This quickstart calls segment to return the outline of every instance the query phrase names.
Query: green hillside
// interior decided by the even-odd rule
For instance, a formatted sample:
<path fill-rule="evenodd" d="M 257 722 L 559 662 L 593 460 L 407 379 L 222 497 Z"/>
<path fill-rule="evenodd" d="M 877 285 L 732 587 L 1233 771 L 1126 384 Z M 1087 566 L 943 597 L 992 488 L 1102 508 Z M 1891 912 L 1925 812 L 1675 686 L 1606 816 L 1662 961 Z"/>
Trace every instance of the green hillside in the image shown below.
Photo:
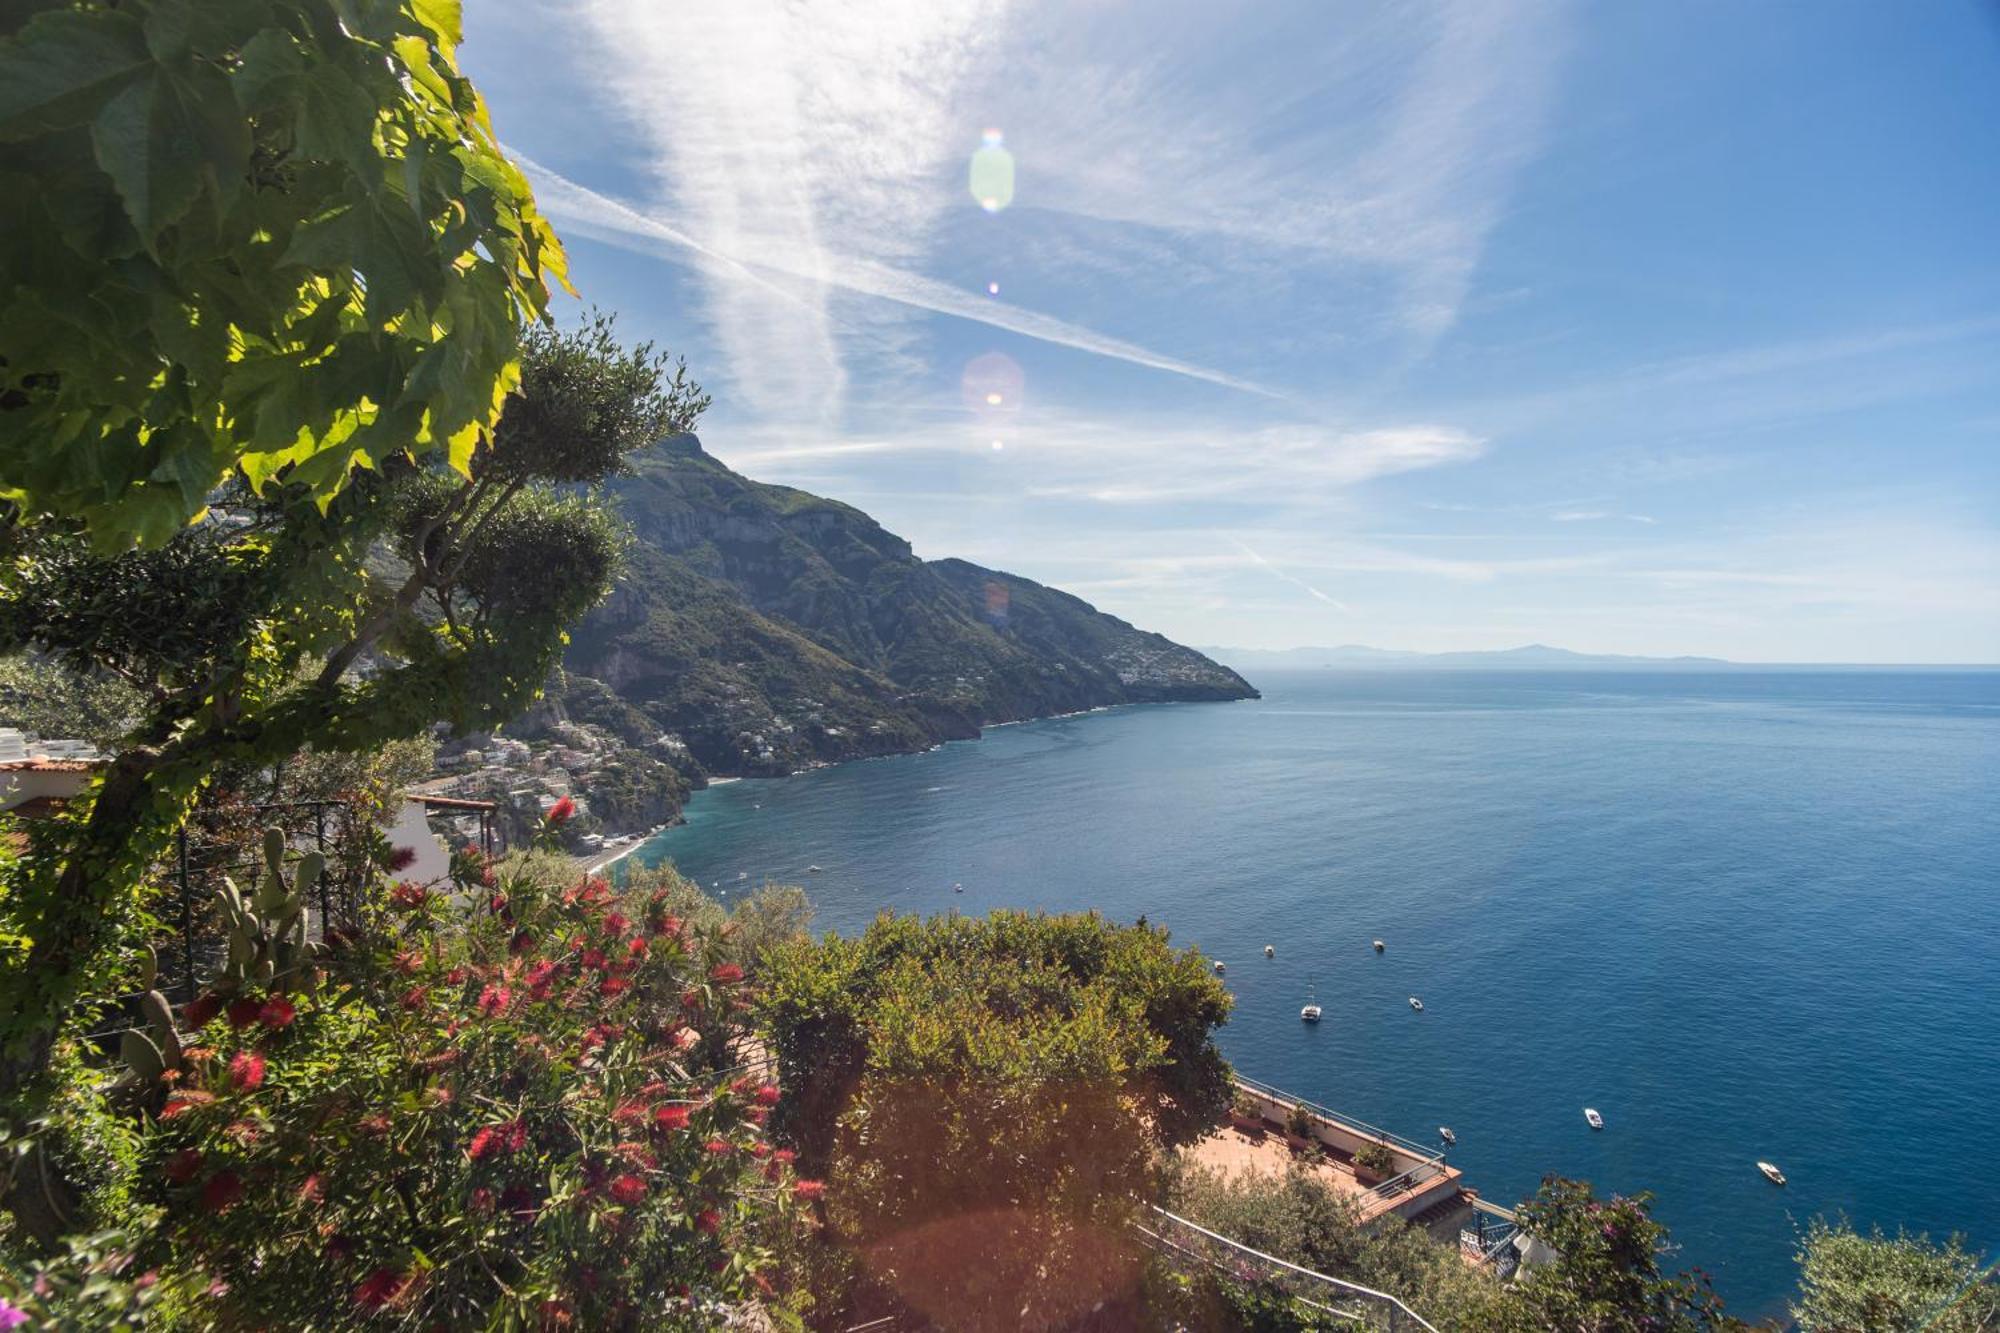
<path fill-rule="evenodd" d="M 1242 678 L 1199 654 L 1097 611 L 1080 600 L 1030 581 L 956 560 L 920 561 L 907 543 L 855 508 L 797 490 L 750 481 L 706 454 L 693 436 L 680 436 L 647 453 L 636 474 L 616 482 L 611 490 L 637 540 L 628 571 L 610 601 L 579 626 L 567 656 L 565 696 L 587 692 L 600 680 L 629 708 L 618 731 L 636 744 L 645 726 L 673 739 L 653 742 L 672 755 L 676 740 L 700 768 L 715 774 L 776 774 L 819 762 L 920 749 L 943 740 L 975 736 L 981 725 L 1128 702 L 1238 699 L 1256 693 Z"/>

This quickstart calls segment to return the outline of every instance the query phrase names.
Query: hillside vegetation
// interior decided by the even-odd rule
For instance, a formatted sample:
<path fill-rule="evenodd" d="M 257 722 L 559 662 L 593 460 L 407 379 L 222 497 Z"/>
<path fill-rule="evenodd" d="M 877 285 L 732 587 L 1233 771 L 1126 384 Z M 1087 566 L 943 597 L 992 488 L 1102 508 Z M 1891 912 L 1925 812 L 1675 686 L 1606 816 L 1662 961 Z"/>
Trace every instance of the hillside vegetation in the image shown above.
<path fill-rule="evenodd" d="M 922 561 L 906 542 L 851 506 L 796 490 L 747 480 L 707 454 L 692 434 L 665 441 L 609 489 L 636 538 L 626 575 L 609 601 L 581 623 L 568 654 L 563 700 L 601 681 L 644 720 L 619 729 L 636 743 L 646 727 L 676 738 L 702 770 L 733 775 L 778 774 L 819 762 L 920 749 L 940 741 L 973 737 L 983 725 L 1123 703 L 1248 698 L 1256 693 L 1239 675 L 1203 656 L 1035 582 L 959 560 Z"/>

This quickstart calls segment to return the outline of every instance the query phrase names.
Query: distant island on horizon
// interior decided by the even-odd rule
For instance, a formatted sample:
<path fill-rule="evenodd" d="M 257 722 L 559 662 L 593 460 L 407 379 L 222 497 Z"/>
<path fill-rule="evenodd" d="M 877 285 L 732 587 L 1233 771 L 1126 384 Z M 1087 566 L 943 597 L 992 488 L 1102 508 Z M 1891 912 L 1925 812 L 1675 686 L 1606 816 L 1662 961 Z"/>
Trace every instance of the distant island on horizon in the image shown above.
<path fill-rule="evenodd" d="M 1380 648 L 1361 644 L 1280 649 L 1256 649 L 1207 646 L 1196 650 L 1234 670 L 1335 669 L 1515 669 L 1743 670 L 1816 668 L 1854 670 L 1994 670 L 2000 667 L 1982 664 L 1752 662 L 1692 655 L 1663 657 L 1583 652 L 1537 643 L 1508 649 L 1429 652 Z"/>

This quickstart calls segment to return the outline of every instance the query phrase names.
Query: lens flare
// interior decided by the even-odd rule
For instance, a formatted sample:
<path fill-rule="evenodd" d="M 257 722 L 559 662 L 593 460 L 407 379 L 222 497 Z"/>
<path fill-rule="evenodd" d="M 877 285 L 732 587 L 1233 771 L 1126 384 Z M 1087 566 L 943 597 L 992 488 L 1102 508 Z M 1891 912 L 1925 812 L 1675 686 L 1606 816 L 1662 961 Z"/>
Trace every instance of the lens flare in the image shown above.
<path fill-rule="evenodd" d="M 992 296 L 997 296 L 1000 291 L 1000 284 L 996 281 L 992 281 L 987 284 L 987 293 Z"/>
<path fill-rule="evenodd" d="M 997 128 L 984 131 L 981 145 L 971 156 L 968 175 L 969 191 L 976 202 L 989 213 L 997 213 L 1012 203 L 1015 191 L 1015 169 L 1013 156 L 1003 145 L 1003 135 Z"/>
<path fill-rule="evenodd" d="M 962 374 L 961 389 L 963 400 L 968 408 L 990 423 L 996 422 L 1004 415 L 1018 411 L 1022 404 L 1024 376 L 1019 365 L 1003 353 L 988 352 L 969 361 Z"/>
<path fill-rule="evenodd" d="M 1006 586 L 996 581 L 988 581 L 984 587 L 984 606 L 986 619 L 997 628 L 1006 626 L 1009 614 L 1011 599 L 1010 592 Z"/>

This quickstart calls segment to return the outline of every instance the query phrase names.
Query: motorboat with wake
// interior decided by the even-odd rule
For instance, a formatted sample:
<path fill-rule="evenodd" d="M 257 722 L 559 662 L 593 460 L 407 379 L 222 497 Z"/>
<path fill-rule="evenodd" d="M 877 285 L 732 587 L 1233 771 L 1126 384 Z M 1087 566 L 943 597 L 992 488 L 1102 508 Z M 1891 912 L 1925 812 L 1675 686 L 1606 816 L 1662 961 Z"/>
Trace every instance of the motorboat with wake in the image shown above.
<path fill-rule="evenodd" d="M 1756 1165 L 1759 1171 L 1772 1183 L 1779 1186 L 1787 1185 L 1787 1179 L 1781 1170 L 1774 1164 L 1764 1161 L 1758 1161 Z"/>

